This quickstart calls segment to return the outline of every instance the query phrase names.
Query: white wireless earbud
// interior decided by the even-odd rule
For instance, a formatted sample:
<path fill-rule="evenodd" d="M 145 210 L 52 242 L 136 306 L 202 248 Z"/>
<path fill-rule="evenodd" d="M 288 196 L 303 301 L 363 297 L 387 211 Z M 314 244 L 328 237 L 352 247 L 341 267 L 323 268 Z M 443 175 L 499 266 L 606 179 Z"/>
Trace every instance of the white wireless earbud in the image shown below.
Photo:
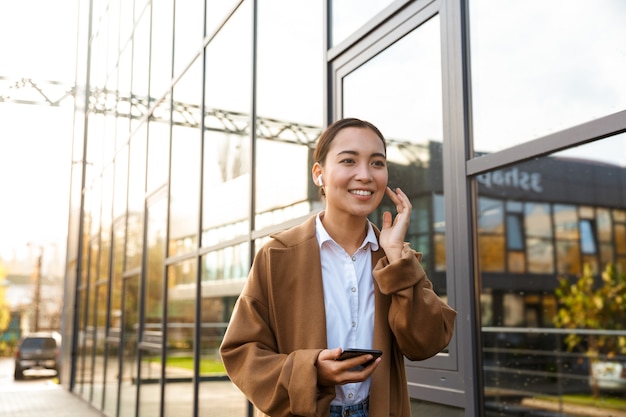
<path fill-rule="evenodd" d="M 317 179 L 319 186 L 323 186 L 322 175 L 320 174 L 317 178 Z"/>

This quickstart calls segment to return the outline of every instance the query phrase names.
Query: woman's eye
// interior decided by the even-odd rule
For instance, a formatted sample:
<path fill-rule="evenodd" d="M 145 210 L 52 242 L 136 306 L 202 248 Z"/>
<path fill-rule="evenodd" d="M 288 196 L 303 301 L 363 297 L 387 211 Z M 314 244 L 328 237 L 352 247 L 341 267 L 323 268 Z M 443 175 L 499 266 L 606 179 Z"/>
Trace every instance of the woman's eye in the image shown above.
<path fill-rule="evenodd" d="M 347 164 L 355 163 L 354 162 L 354 160 L 350 158 L 348 158 L 341 160 L 340 163 Z"/>
<path fill-rule="evenodd" d="M 386 161 L 380 160 L 376 160 L 378 161 L 373 161 L 373 163 L 372 164 L 379 167 L 385 167 L 386 165 Z"/>

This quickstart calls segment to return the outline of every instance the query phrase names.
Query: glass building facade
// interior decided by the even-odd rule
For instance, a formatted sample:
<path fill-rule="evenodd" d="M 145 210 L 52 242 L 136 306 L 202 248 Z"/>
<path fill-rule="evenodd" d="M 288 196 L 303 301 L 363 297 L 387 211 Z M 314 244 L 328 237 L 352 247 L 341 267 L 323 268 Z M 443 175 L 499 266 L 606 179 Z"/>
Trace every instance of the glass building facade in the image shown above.
<path fill-rule="evenodd" d="M 413 201 L 413 216 L 407 240 L 424 255 L 424 266 L 438 293 L 459 312 L 453 339 L 445 351 L 427 361 L 405 363 L 414 415 L 476 416 L 568 414 L 572 396 L 593 397 L 595 379 L 587 349 L 598 334 L 617 345 L 626 335 L 626 315 L 591 326 L 582 322 L 564 329 L 554 323 L 564 302 L 558 294 L 559 282 L 591 274 L 598 288 L 608 265 L 618 277 L 626 272 L 626 39 L 626 7 L 621 0 L 520 2 L 496 0 L 339 1 L 237 0 L 95 0 L 81 2 L 65 304 L 62 384 L 108 416 L 250 416 L 254 409 L 225 375 L 217 349 L 255 253 L 270 234 L 298 223 L 324 207 L 310 174 L 315 141 L 326 125 L 341 117 L 358 117 L 375 123 L 387 138 L 390 185 L 401 187 Z M 601 352 L 617 366 L 626 359 L 620 349 Z M 580 349 L 569 349 L 564 340 L 573 333 L 581 337 Z M 376 225 L 392 202 L 387 200 L 370 218 Z M 602 399 L 615 393 L 600 391 Z"/>

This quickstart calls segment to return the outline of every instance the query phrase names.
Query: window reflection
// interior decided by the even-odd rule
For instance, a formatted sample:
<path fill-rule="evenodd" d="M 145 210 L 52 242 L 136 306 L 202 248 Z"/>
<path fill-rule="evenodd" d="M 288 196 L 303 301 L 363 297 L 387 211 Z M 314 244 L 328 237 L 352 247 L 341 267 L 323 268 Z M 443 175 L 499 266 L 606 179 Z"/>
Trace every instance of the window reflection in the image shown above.
<path fill-rule="evenodd" d="M 191 259 L 168 267 L 167 278 L 168 293 L 167 312 L 167 329 L 165 375 L 164 416 L 175 417 L 182 415 L 192 416 L 193 412 L 193 389 L 192 384 L 194 373 L 194 340 L 196 285 L 196 259 Z"/>
<path fill-rule="evenodd" d="M 560 396 L 564 391 L 590 395 L 588 363 L 584 347 L 572 352 L 562 343 L 570 330 L 555 328 L 555 318 L 564 301 L 555 293 L 561 278 L 573 283 L 586 273 L 599 285 L 602 281 L 601 274 L 609 265 L 614 266 L 618 274 L 626 273 L 626 257 L 620 246 L 624 244 L 626 208 L 626 164 L 610 163 L 604 159 L 613 157 L 597 150 L 607 148 L 618 154 L 626 143 L 626 134 L 602 140 L 477 176 L 478 198 L 477 212 L 479 269 L 482 286 L 481 298 L 486 405 L 523 401 L 546 395 Z M 614 316 L 594 330 L 613 329 Z M 507 399 L 491 395 L 504 389 L 513 396 Z M 588 328 L 581 320 L 578 330 L 583 334 Z"/>
<path fill-rule="evenodd" d="M 251 107 L 251 45 L 252 38 L 250 21 L 252 2 L 243 2 L 206 47 L 205 70 L 205 105 L 203 141 L 204 152 L 203 156 L 202 246 L 206 247 L 241 236 L 247 235 L 249 230 L 250 193 L 251 175 L 249 126 L 250 122 L 249 112 Z M 215 9 L 212 3 L 207 6 L 207 12 L 219 12 L 221 8 Z"/>
<path fill-rule="evenodd" d="M 473 138 L 476 151 L 493 152 L 620 111 L 626 108 L 626 61 L 624 49 L 626 11 L 621 0 L 604 0 L 593 3 L 593 7 L 584 2 L 573 2 L 566 0 L 553 0 L 542 2 L 539 8 L 535 3 L 494 0 L 469 1 L 472 89 Z M 581 29 L 586 25 L 603 28 L 593 36 Z"/>
<path fill-rule="evenodd" d="M 445 260 L 445 219 L 443 199 L 442 132 L 440 26 L 439 17 L 435 16 L 362 65 L 343 79 L 343 116 L 356 117 L 370 121 L 378 127 L 387 139 L 387 155 L 390 187 L 401 187 L 412 201 L 413 209 L 410 229 L 407 238 L 415 249 L 424 253 L 423 264 L 438 293 L 445 296 L 446 289 Z M 380 225 L 383 210 L 395 211 L 393 205 L 386 197 L 378 210 L 370 218 L 375 224 Z"/>
<path fill-rule="evenodd" d="M 139 304 L 140 297 L 139 290 L 139 276 L 133 276 L 123 280 L 123 300 L 121 322 L 121 339 L 120 343 L 121 355 L 121 362 L 119 384 L 120 384 L 119 413 L 119 417 L 135 417 L 135 407 L 137 396 L 137 350 L 139 339 L 139 315 L 140 317 Z"/>
<path fill-rule="evenodd" d="M 256 121 L 257 137 L 255 160 L 255 229 L 261 229 L 282 223 L 294 218 L 305 216 L 311 212 L 311 206 L 320 199 L 311 186 L 311 150 L 322 129 L 322 114 L 319 104 L 323 102 L 323 66 L 318 65 L 323 46 L 323 31 L 310 31 L 315 27 L 323 27 L 323 2 L 295 2 L 288 0 L 259 1 L 258 36 L 257 104 L 259 116 Z"/>
<path fill-rule="evenodd" d="M 331 40 L 332 46 L 335 46 L 344 40 L 348 36 L 356 31 L 368 21 L 390 4 L 393 3 L 393 0 L 363 0 L 356 2 L 337 0 L 330 1 L 331 7 L 330 15 L 332 18 L 330 34 L 332 34 Z"/>

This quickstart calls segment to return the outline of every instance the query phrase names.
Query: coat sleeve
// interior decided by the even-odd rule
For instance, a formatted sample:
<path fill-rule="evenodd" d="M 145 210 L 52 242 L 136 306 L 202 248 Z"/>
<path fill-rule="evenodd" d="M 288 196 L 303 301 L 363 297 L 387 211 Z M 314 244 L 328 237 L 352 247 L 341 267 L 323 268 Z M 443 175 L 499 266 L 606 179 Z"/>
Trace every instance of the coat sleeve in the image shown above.
<path fill-rule="evenodd" d="M 256 407 L 265 414 L 278 417 L 285 416 L 327 416 L 330 402 L 334 396 L 334 389 L 317 387 L 316 359 L 322 349 L 303 349 L 290 352 L 279 352 L 277 345 L 270 312 L 267 281 L 267 251 L 263 249 L 256 256 L 245 287 L 237 302 L 220 348 L 221 357 L 227 372 L 232 381 Z"/>
<path fill-rule="evenodd" d="M 448 345 L 453 333 L 456 312 L 445 303 L 434 291 L 431 283 L 421 265 L 422 254 L 414 251 L 406 243 L 402 252 L 402 258 L 390 264 L 386 257 L 381 258 L 374 269 L 374 277 L 382 293 L 391 297 L 388 319 L 390 327 L 403 354 L 411 360 L 423 360 L 435 355 Z"/>

